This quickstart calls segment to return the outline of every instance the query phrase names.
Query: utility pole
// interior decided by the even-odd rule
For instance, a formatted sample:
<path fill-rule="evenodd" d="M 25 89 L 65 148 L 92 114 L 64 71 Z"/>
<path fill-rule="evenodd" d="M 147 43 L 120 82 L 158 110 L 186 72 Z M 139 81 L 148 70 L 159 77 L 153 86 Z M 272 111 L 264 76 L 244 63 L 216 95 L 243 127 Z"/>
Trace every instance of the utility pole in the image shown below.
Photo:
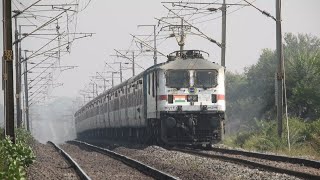
<path fill-rule="evenodd" d="M 226 51 L 226 0 L 223 0 L 222 11 L 222 33 L 221 50 L 221 66 L 225 67 L 225 63 Z"/>
<path fill-rule="evenodd" d="M 96 86 L 96 96 L 98 96 L 98 86 L 95 82 Z"/>
<path fill-rule="evenodd" d="M 283 52 L 282 37 L 282 33 L 281 20 L 282 22 L 281 13 L 281 0 L 276 0 L 276 34 L 277 44 L 276 42 L 277 54 L 278 63 L 277 74 L 277 85 L 278 89 L 277 98 L 277 110 L 278 130 L 278 136 L 281 137 L 282 135 L 282 129 L 283 107 L 283 81 L 284 77 L 283 64 Z"/>
<path fill-rule="evenodd" d="M 20 93 L 22 93 L 21 88 L 22 90 L 22 76 L 21 78 L 22 67 L 21 63 L 22 57 L 21 43 L 21 41 L 19 44 L 19 68 L 20 66 L 19 70 L 19 74 L 20 86 Z M 19 33 L 18 37 L 20 40 L 21 36 L 21 25 L 19 25 Z M 21 113 L 21 119 L 23 123 L 23 119 L 25 122 L 24 116 L 22 110 Z M 22 109 L 26 108 L 24 106 L 23 105 Z M 24 98 L 25 97 L 22 97 L 22 102 Z M 23 104 L 25 105 L 24 102 Z M 21 102 L 21 99 L 20 100 Z"/>
<path fill-rule="evenodd" d="M 123 81 L 123 77 L 122 68 L 122 62 L 115 62 L 112 64 L 119 64 L 119 71 L 120 79 L 120 83 L 124 82 Z M 112 68 L 115 72 L 116 70 Z"/>
<path fill-rule="evenodd" d="M 112 76 L 112 87 L 114 87 L 114 72 L 111 72 Z"/>
<path fill-rule="evenodd" d="M 94 83 L 92 83 L 93 87 L 92 96 L 93 94 L 92 100 L 95 96 L 94 95 L 95 90 L 94 89 L 94 85 L 95 87 Z"/>
<path fill-rule="evenodd" d="M 84 98 L 86 98 L 85 94 L 81 94 L 83 95 L 84 102 L 84 106 L 86 103 L 86 99 Z"/>
<path fill-rule="evenodd" d="M 152 26 L 153 28 L 154 33 L 153 31 L 154 37 L 154 48 L 153 46 L 154 52 L 154 58 L 153 56 L 154 61 L 154 65 L 158 64 L 157 63 L 157 51 L 156 36 L 156 25 L 138 25 L 138 27 L 143 26 Z"/>
<path fill-rule="evenodd" d="M 3 54 L 5 69 L 4 75 L 5 85 L 5 123 L 6 125 L 5 134 L 10 137 L 11 141 L 15 143 L 14 121 L 14 101 L 13 80 L 13 61 L 12 40 L 12 27 L 11 4 L 11 0 L 3 0 L 3 30 L 4 50 Z"/>
<path fill-rule="evenodd" d="M 153 25 L 154 31 L 154 58 L 153 56 L 154 60 L 154 65 L 158 64 L 157 63 L 157 51 L 156 36 L 156 27 L 157 26 Z"/>
<path fill-rule="evenodd" d="M 102 76 L 99 72 L 95 72 L 103 79 L 104 83 L 104 91 L 106 91 L 106 83 L 107 81 L 104 76 Z"/>
<path fill-rule="evenodd" d="M 122 83 L 123 82 L 122 69 L 122 64 L 123 63 L 119 62 L 120 66 L 119 69 L 120 67 L 120 82 Z"/>
<path fill-rule="evenodd" d="M 6 118 L 6 87 L 6 75 L 5 77 L 6 71 L 6 63 L 4 55 L 4 52 L 2 55 L 2 89 L 4 92 L 4 117 L 3 115 L 4 121 L 4 125 L 3 134 L 7 135 L 6 134 L 6 129 L 7 125 Z M 5 16 L 5 7 L 4 9 L 5 4 L 4 0 L 2 2 L 3 10 L 2 8 L 2 12 L 3 20 L 2 18 L 3 24 L 2 22 L 3 28 L 3 48 L 5 48 L 5 20 L 4 22 Z"/>
<path fill-rule="evenodd" d="M 30 131 L 29 114 L 29 104 L 28 89 L 29 91 L 28 83 L 28 79 L 27 81 L 28 76 L 27 59 L 27 52 L 25 49 L 24 69 L 24 77 L 25 93 L 25 104 L 26 108 L 25 106 L 26 121 L 27 131 Z"/>
<path fill-rule="evenodd" d="M 181 30 L 180 34 L 181 32 L 180 38 L 180 42 L 178 43 L 180 47 L 180 51 L 183 51 L 184 49 L 185 42 L 184 41 L 184 28 L 183 30 L 184 24 L 183 25 L 184 21 L 184 20 L 185 19 L 181 18 Z"/>
<path fill-rule="evenodd" d="M 59 22 L 57 18 L 56 31 L 58 35 L 58 63 L 60 67 L 61 57 L 61 35 L 59 31 L 60 29 Z"/>
<path fill-rule="evenodd" d="M 117 54 L 120 54 L 120 57 L 125 58 L 132 62 L 132 73 L 134 77 L 135 75 L 135 64 L 136 66 L 135 59 L 135 55 L 134 51 L 130 51 L 132 52 L 132 58 L 130 58 L 123 54 L 119 51 L 115 49 L 113 50 L 115 50 Z M 138 64 L 136 65 L 145 70 L 145 68 L 144 68 Z M 117 56 L 118 58 L 118 55 L 112 55 L 110 56 Z"/>
<path fill-rule="evenodd" d="M 21 67 L 20 62 L 19 47 L 18 49 L 19 44 L 18 39 L 19 34 L 18 30 L 17 19 L 17 15 L 14 16 L 15 24 L 15 56 L 16 78 L 16 113 L 17 127 L 20 128 L 21 128 L 22 121 L 21 114 L 21 78 L 20 71 Z"/>
<path fill-rule="evenodd" d="M 132 51 L 132 71 L 134 77 L 135 75 L 135 58 L 134 51 Z"/>

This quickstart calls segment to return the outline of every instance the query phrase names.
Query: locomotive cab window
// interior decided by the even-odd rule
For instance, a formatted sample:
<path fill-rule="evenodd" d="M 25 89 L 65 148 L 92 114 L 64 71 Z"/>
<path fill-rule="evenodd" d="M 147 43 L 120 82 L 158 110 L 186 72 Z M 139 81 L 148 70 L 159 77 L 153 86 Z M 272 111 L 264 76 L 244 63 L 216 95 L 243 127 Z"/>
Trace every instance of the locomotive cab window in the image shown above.
<path fill-rule="evenodd" d="M 189 71 L 185 70 L 170 70 L 166 72 L 166 86 L 170 87 L 171 88 L 186 88 L 190 86 L 190 78 Z"/>
<path fill-rule="evenodd" d="M 195 77 L 194 81 L 195 87 L 202 88 L 207 89 L 205 88 L 210 88 L 218 86 L 217 85 L 217 71 L 215 70 L 198 70 L 196 71 L 195 72 Z"/>

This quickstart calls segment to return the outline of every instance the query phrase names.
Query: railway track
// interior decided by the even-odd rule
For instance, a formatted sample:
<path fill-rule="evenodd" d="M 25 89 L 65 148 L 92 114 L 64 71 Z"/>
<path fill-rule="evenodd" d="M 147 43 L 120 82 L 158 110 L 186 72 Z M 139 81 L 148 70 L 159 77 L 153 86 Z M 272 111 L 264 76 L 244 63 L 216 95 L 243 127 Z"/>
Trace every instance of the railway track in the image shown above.
<path fill-rule="evenodd" d="M 57 145 L 54 143 L 50 141 L 48 141 L 49 144 L 53 145 L 58 152 L 70 163 L 75 170 L 77 174 L 80 178 L 82 180 L 91 180 L 91 179 L 85 172 L 78 164 L 77 162 L 73 160 L 71 156 L 62 149 Z"/>
<path fill-rule="evenodd" d="M 184 148 L 178 147 L 175 147 L 166 149 L 186 153 L 191 155 L 195 155 L 208 158 L 215 159 L 219 159 L 225 161 L 231 162 L 244 165 L 251 167 L 278 173 L 282 173 L 306 179 L 320 179 L 320 162 L 304 159 L 284 156 L 274 155 L 244 151 L 227 149 L 221 148 L 212 148 L 204 150 L 185 147 Z"/>
<path fill-rule="evenodd" d="M 178 178 L 161 171 L 154 168 L 150 166 L 138 161 L 126 156 L 119 154 L 108 149 L 102 148 L 88 143 L 75 140 L 73 141 L 69 141 L 68 143 L 76 145 L 80 147 L 84 147 L 96 152 L 106 155 L 116 160 L 120 161 L 125 164 L 141 172 L 142 173 L 147 175 L 155 179 L 159 179 L 174 180 L 178 179 Z"/>

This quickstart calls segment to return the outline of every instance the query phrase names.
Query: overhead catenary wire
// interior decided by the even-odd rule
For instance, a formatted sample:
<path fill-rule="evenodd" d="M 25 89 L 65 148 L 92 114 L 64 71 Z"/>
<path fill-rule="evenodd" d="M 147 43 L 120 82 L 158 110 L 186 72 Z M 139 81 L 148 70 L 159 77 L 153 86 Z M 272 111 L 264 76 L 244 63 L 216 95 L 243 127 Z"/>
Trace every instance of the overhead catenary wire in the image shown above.
<path fill-rule="evenodd" d="M 88 0 L 88 2 L 84 7 L 83 9 L 79 10 L 78 9 L 78 13 L 83 11 L 90 5 L 91 1 L 92 0 Z"/>
<path fill-rule="evenodd" d="M 71 26 L 69 24 L 74 21 L 75 18 L 76 20 L 74 27 L 74 32 L 76 32 L 77 16 L 77 12 L 76 12 L 78 7 L 77 3 L 75 4 L 62 4 L 66 6 L 71 6 L 75 5 L 76 7 L 75 12 L 70 15 L 68 14 L 70 13 L 67 13 L 68 15 L 66 19 L 66 21 L 60 21 L 60 24 L 64 24 L 64 22 L 66 22 L 66 26 L 65 27 L 67 28 Z M 33 13 L 28 12 L 29 13 L 27 14 L 34 15 L 35 17 L 39 15 L 37 15 Z M 34 12 L 38 12 L 40 11 L 32 8 L 29 8 L 34 10 Z M 42 5 L 45 6 L 52 6 L 50 5 Z M 78 1 L 72 1 L 72 3 L 73 3 Z M 50 9 L 49 11 L 55 11 L 51 9 Z M 45 17 L 49 17 L 47 16 L 42 16 Z M 40 17 L 42 17 L 41 14 Z M 38 20 L 38 19 L 39 18 L 35 19 Z M 74 34 L 73 37 L 75 36 Z M 21 2 L 20 4 L 22 4 Z M 39 6 L 41 6 L 40 4 Z M 65 10 L 67 10 L 66 8 Z M 59 11 L 61 11 L 60 9 Z"/>
<path fill-rule="evenodd" d="M 119 50 L 114 49 L 114 50 L 121 55 L 119 56 L 127 59 L 130 61 L 132 62 L 130 63 L 134 63 L 132 59 L 127 57 L 127 56 L 118 51 Z M 144 70 L 146 69 L 140 65 L 136 63 L 135 64 L 137 65 Z"/>
<path fill-rule="evenodd" d="M 221 44 L 215 40 L 209 37 L 201 31 L 199 31 L 201 30 L 195 27 L 190 23 L 183 18 L 182 18 L 177 14 L 164 5 L 163 6 L 171 12 L 173 13 L 180 18 L 186 23 L 192 27 L 194 28 L 206 38 L 210 41 L 214 43 L 220 47 L 221 47 Z"/>
<path fill-rule="evenodd" d="M 66 33 L 60 34 L 62 45 L 59 47 L 66 47 L 69 49 L 74 41 L 85 37 L 92 36 L 87 34 L 79 36 L 71 32 L 77 32 L 77 27 L 78 11 L 76 10 L 80 7 L 76 4 L 79 4 L 79 0 L 75 0 L 71 2 L 65 2 L 65 4 L 60 4 L 54 3 L 58 1 L 45 1 L 53 4 L 53 9 L 43 8 L 41 7 L 50 7 L 50 5 L 42 3 L 39 3 L 42 0 L 34 0 L 27 2 L 19 0 L 12 0 L 13 4 L 17 10 L 17 12 L 23 12 L 20 16 L 21 22 L 26 21 L 30 24 L 34 25 L 42 31 L 50 31 L 50 29 L 55 29 L 54 24 L 52 23 L 47 24 L 45 27 L 41 27 L 42 25 L 48 23 L 48 17 L 53 22 L 58 18 L 48 13 L 52 12 L 56 14 L 56 15 L 60 13 L 59 20 L 60 27 L 66 31 Z M 49 55 L 51 60 L 48 60 L 45 54 L 46 53 L 56 49 L 52 42 L 56 42 L 58 40 L 55 38 L 41 37 L 35 33 L 31 32 L 32 33 L 24 33 L 25 36 L 20 40 L 24 39 L 27 36 L 33 38 L 39 39 L 40 43 L 38 44 L 44 44 L 45 47 L 41 47 L 36 51 L 32 51 L 34 52 L 32 56 L 29 56 L 29 59 L 38 60 L 39 58 L 40 62 L 51 61 L 55 61 L 56 57 Z M 52 78 L 59 77 L 62 71 L 66 70 L 65 68 L 61 69 L 58 73 L 55 73 L 56 70 L 50 68 L 53 70 L 52 73 L 57 74 Z M 77 5 L 73 9 L 69 9 L 72 13 L 66 8 L 60 9 L 55 6 L 60 6 L 69 7 L 73 5 Z M 83 10 L 89 5 L 91 1 L 87 1 Z M 41 63 L 37 65 L 30 68 L 39 68 Z M 34 77 L 35 73 L 31 73 L 29 77 Z M 26 19 L 26 15 L 31 17 L 34 19 L 27 18 Z M 64 40 L 67 42 L 63 44 Z M 35 6 L 36 2 L 38 4 Z M 65 55 L 66 53 L 61 54 Z M 49 40 L 46 42 L 44 41 Z"/>
<path fill-rule="evenodd" d="M 219 1 L 220 0 L 217 0 L 213 2 L 209 4 L 209 3 L 203 7 L 197 8 L 194 10 L 194 12 L 187 14 L 180 14 L 180 16 L 184 16 L 182 17 L 190 15 L 190 17 L 188 17 L 187 21 L 191 21 L 190 20 L 194 15 L 199 14 L 204 14 L 203 17 L 207 16 L 212 14 L 208 8 L 206 10 L 205 8 Z M 192 11 L 192 9 L 189 9 L 189 11 Z"/>
<path fill-rule="evenodd" d="M 140 39 L 131 34 L 130 34 L 132 37 L 136 39 L 140 42 L 144 44 L 150 48 L 150 49 L 154 50 L 154 48 L 146 43 Z M 161 55 L 166 57 L 166 55 L 158 50 L 156 50 L 157 52 L 161 54 Z"/>
<path fill-rule="evenodd" d="M 246 2 L 251 6 L 262 13 L 262 14 L 266 15 L 266 16 L 271 18 L 276 21 L 277 21 L 276 18 L 269 13 L 265 11 L 258 8 L 251 3 L 246 0 L 242 0 Z"/>
<path fill-rule="evenodd" d="M 219 15 L 219 16 L 209 19 L 200 21 L 199 22 L 195 22 L 192 24 L 199 24 L 215 20 L 223 17 L 221 16 L 223 15 Z M 240 7 L 239 7 L 227 13 L 227 15 L 233 14 L 234 13 L 248 6 L 242 6 Z M 258 0 L 254 0 L 250 2 L 253 3 Z M 227 8 L 230 8 L 230 6 L 228 7 L 227 5 Z"/>

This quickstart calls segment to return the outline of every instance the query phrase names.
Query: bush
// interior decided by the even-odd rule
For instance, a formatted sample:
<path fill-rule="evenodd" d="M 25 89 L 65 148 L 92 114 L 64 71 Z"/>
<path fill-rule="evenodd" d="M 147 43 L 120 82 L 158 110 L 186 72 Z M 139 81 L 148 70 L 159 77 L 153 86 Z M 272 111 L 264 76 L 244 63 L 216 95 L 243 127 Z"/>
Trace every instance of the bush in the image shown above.
<path fill-rule="evenodd" d="M 35 158 L 35 157 L 31 149 L 28 145 L 27 143 L 32 141 L 32 138 L 30 134 L 24 130 L 17 130 L 17 133 L 16 144 L 12 143 L 9 137 L 7 137 L 4 139 L 0 141 L 0 179 L 25 179 L 26 174 L 25 169 L 27 167 L 34 162 Z"/>
<path fill-rule="evenodd" d="M 30 132 L 29 132 L 25 129 L 17 129 L 16 132 L 16 138 L 17 142 L 20 142 L 27 145 L 33 144 L 32 143 L 34 140 Z"/>

